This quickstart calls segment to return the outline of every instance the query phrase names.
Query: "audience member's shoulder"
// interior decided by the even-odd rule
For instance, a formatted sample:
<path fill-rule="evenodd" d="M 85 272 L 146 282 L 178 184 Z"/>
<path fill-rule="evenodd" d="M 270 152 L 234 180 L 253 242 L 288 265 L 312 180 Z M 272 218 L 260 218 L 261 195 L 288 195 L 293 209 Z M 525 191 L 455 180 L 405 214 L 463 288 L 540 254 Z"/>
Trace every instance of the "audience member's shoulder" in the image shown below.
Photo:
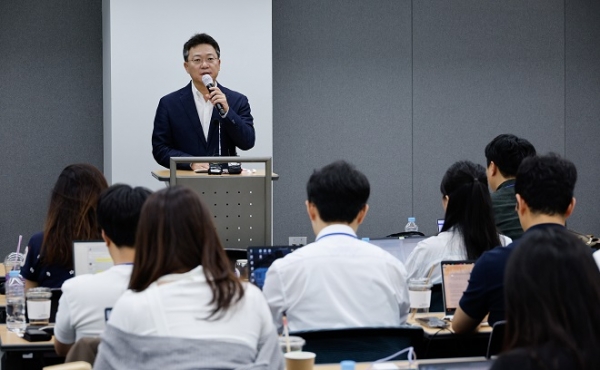
<path fill-rule="evenodd" d="M 43 232 L 38 232 L 31 237 L 27 246 L 30 250 L 35 250 L 40 251 L 43 240 Z"/>
<path fill-rule="evenodd" d="M 75 276 L 75 277 L 68 279 L 62 284 L 61 289 L 63 293 L 68 293 L 72 291 L 76 291 L 81 292 L 89 290 L 90 289 L 80 289 L 90 285 L 90 284 L 94 279 L 95 275 L 91 274 L 85 274 L 83 275 Z"/>
<path fill-rule="evenodd" d="M 499 246 L 492 249 L 483 253 L 476 262 L 476 265 L 482 266 L 487 265 L 494 265 L 498 263 L 498 261 L 503 261 L 507 260 L 511 253 L 515 244 L 511 243 L 505 246 Z"/>
<path fill-rule="evenodd" d="M 502 370 L 504 369 L 509 370 L 516 369 L 520 369 L 524 370 L 531 369 L 531 358 L 529 353 L 527 349 L 523 348 L 517 348 L 499 356 L 495 361 L 491 369 L 494 370 Z"/>

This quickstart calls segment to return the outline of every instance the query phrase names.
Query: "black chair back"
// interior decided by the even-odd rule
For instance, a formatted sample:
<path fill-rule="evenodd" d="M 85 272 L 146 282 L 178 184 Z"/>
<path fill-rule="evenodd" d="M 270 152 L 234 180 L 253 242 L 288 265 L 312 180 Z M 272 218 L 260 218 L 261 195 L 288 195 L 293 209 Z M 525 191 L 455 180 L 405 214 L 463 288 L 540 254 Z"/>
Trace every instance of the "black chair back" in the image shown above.
<path fill-rule="evenodd" d="M 372 362 L 387 357 L 408 347 L 414 347 L 415 352 L 420 352 L 424 336 L 423 328 L 418 327 L 405 327 L 401 328 L 361 328 L 296 332 L 293 335 L 302 337 L 306 342 L 302 350 L 316 353 L 315 363 L 319 364 L 328 363 L 338 363 L 344 360 L 352 360 L 358 362 Z M 403 360 L 407 358 L 407 353 L 392 359 L 396 360 Z"/>
<path fill-rule="evenodd" d="M 487 351 L 486 356 L 488 359 L 495 355 L 499 354 L 502 350 L 504 342 L 505 333 L 506 321 L 499 321 L 493 324 L 492 332 L 489 339 Z"/>
<path fill-rule="evenodd" d="M 445 309 L 443 300 L 442 285 L 440 284 L 436 284 L 431 287 L 433 288 L 432 289 L 431 298 L 429 311 L 432 312 L 445 312 Z"/>

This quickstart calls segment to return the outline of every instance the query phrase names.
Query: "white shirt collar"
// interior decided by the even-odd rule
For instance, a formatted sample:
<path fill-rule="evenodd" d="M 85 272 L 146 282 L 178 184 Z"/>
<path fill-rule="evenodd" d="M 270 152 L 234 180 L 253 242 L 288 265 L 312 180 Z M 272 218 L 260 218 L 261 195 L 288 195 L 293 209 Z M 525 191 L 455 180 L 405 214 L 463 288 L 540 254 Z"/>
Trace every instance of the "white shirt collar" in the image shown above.
<path fill-rule="evenodd" d="M 357 237 L 356 233 L 355 232 L 350 226 L 343 224 L 334 224 L 324 227 L 318 234 L 316 238 L 316 240 L 318 240 L 323 237 L 328 235 L 337 234 L 347 234 L 350 236 Z"/>

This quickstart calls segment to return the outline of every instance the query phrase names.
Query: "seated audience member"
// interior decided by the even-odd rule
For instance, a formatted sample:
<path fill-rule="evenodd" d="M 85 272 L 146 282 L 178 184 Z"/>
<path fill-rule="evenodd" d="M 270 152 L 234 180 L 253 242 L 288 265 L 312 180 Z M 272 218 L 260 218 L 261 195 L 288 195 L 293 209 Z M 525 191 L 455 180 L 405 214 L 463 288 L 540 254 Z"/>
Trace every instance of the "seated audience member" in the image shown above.
<path fill-rule="evenodd" d="M 444 260 L 474 260 L 480 257 L 482 253 L 500 245 L 504 246 L 510 243 L 511 239 L 498 234 L 494 222 L 491 200 L 484 167 L 468 161 L 460 161 L 453 164 L 446 172 L 441 182 L 442 204 L 445 211 L 444 226 L 439 234 L 421 241 L 409 256 L 406 262 L 408 273 L 408 278 L 425 278 L 431 275 L 430 280 L 432 284 L 441 284 L 441 275 L 440 262 Z"/>
<path fill-rule="evenodd" d="M 53 188 L 43 231 L 32 236 L 25 253 L 25 262 L 21 270 L 21 274 L 25 280 L 26 289 L 38 286 L 53 288 L 60 288 L 65 280 L 73 277 L 74 271 L 72 249 L 74 240 L 97 240 L 101 238 L 101 232 L 96 217 L 96 208 L 99 195 L 108 185 L 102 173 L 94 166 L 87 164 L 74 164 L 66 167 L 61 173 Z"/>
<path fill-rule="evenodd" d="M 269 304 L 276 325 L 282 329 L 282 315 L 286 312 L 290 331 L 298 331 L 362 327 L 395 327 L 405 323 L 409 310 L 409 303 L 406 279 L 406 271 L 402 263 L 390 254 L 378 247 L 358 239 L 356 233 L 359 226 L 364 220 L 368 210 L 367 200 L 371 189 L 366 176 L 344 161 L 338 161 L 315 171 L 308 180 L 306 208 L 316 236 L 315 241 L 274 262 L 268 270 L 263 290 Z"/>
<path fill-rule="evenodd" d="M 502 354 L 494 363 L 492 370 L 514 369 L 531 370 L 556 369 L 600 369 L 600 357 L 597 352 L 600 347 L 600 293 L 600 272 L 591 255 L 590 249 L 568 231 L 557 228 L 535 230 L 526 234 L 509 259 L 506 270 L 505 283 L 506 316 L 507 322 L 505 334 L 506 353 Z"/>
<path fill-rule="evenodd" d="M 128 287 L 135 253 L 133 247 L 135 240 L 135 235 L 141 209 L 146 199 L 150 194 L 149 190 L 139 187 L 133 188 L 127 185 L 112 185 L 100 195 L 97 208 L 97 218 L 102 231 L 102 237 L 106 244 L 115 266 L 101 273 L 81 275 L 65 281 L 62 287 L 62 294 L 59 304 L 54 331 L 54 344 L 57 355 L 65 356 L 73 344 L 81 338 L 99 336 L 105 327 L 105 309 L 110 309 Z"/>
<path fill-rule="evenodd" d="M 524 159 L 518 170 L 515 185 L 517 204 L 517 212 L 522 226 L 525 231 L 524 236 L 530 231 L 541 229 L 563 229 L 567 219 L 571 214 L 575 206 L 574 189 L 577 178 L 577 172 L 573 163 L 554 154 Z M 488 323 L 492 325 L 505 317 L 504 296 L 504 281 L 505 269 L 509 256 L 518 247 L 519 239 L 505 247 L 498 247 L 483 254 L 477 261 L 471 274 L 468 286 L 460 301 L 452 322 L 452 328 L 457 333 L 469 332 L 475 329 L 489 312 Z"/>
<path fill-rule="evenodd" d="M 518 238 L 524 233 L 515 210 L 516 202 L 514 185 L 518 167 L 524 158 L 536 155 L 536 151 L 533 145 L 529 141 L 511 134 L 501 134 L 492 140 L 485 148 L 485 153 L 487 164 L 487 172 L 488 182 L 492 191 L 492 201 L 495 220 L 498 231 L 513 239 Z"/>
<path fill-rule="evenodd" d="M 135 246 L 136 254 L 129 288 L 115 304 L 102 338 L 94 369 L 217 369 L 283 369 L 283 358 L 267 304 L 260 290 L 251 284 L 242 284 L 233 272 L 217 234 L 208 208 L 191 189 L 175 185 L 152 194 L 143 206 L 138 227 Z"/>

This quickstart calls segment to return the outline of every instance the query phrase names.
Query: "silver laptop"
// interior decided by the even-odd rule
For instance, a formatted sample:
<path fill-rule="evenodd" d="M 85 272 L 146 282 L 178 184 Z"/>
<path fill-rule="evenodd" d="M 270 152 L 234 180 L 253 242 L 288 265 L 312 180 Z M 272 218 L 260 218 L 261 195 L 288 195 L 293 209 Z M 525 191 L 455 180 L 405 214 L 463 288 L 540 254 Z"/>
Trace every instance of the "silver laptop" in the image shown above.
<path fill-rule="evenodd" d="M 370 239 L 366 241 L 377 246 L 385 250 L 394 256 L 404 264 L 405 264 L 407 259 L 410 254 L 415 248 L 418 243 L 428 237 L 420 237 L 415 236 L 411 237 L 393 237 Z"/>
<path fill-rule="evenodd" d="M 445 319 L 451 319 L 459 305 L 459 302 L 463 294 L 467 287 L 471 272 L 474 266 L 475 261 L 469 260 L 462 260 L 460 261 L 442 261 L 441 263 L 443 300 L 445 313 Z"/>
<path fill-rule="evenodd" d="M 73 247 L 74 269 L 75 276 L 86 274 L 93 274 L 107 270 L 114 265 L 105 242 L 103 241 L 73 241 Z"/>

